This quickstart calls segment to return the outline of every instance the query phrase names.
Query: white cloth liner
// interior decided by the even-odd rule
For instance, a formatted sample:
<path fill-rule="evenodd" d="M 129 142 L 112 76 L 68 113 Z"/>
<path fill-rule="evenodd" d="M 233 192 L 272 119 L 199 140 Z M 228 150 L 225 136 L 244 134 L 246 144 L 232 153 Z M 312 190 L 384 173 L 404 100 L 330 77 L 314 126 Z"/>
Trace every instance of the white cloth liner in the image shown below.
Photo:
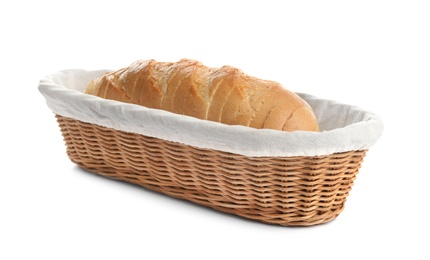
<path fill-rule="evenodd" d="M 316 156 L 348 151 L 368 149 L 376 143 L 383 130 L 383 122 L 377 115 L 354 106 L 339 103 L 334 101 L 321 99 L 307 94 L 297 93 L 308 102 L 313 109 L 319 121 L 321 132 L 308 132 L 304 131 L 288 132 L 266 129 L 258 129 L 242 126 L 233 126 L 176 114 L 169 112 L 105 99 L 83 93 L 87 85 L 91 80 L 104 74 L 107 70 L 90 71 L 71 69 L 57 72 L 42 79 L 39 84 L 39 90 L 46 99 L 48 106 L 54 113 L 82 121 L 115 129 L 149 136 L 202 148 L 213 149 L 248 156 Z"/>

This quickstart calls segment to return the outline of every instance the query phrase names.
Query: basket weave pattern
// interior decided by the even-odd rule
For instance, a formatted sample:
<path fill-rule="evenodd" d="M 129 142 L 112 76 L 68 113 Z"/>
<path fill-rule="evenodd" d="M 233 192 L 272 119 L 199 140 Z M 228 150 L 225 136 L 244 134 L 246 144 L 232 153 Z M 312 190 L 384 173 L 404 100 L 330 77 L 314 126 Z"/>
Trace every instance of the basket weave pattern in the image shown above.
<path fill-rule="evenodd" d="M 67 147 L 67 153 L 70 159 L 82 168 L 104 176 L 129 182 L 174 197 L 191 201 L 224 212 L 267 223 L 288 226 L 307 226 L 325 223 L 337 217 L 343 209 L 344 204 L 355 179 L 366 151 L 353 151 L 322 156 L 278 157 L 251 157 L 214 150 L 197 148 L 192 146 L 104 127 L 57 115 L 56 116 Z"/>

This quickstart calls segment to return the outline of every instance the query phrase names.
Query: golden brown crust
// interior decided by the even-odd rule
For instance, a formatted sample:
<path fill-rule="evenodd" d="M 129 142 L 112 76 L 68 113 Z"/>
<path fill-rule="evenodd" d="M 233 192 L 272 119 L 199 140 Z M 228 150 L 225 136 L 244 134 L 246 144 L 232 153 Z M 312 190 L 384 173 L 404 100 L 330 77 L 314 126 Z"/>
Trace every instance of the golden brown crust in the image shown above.
<path fill-rule="evenodd" d="M 209 68 L 194 60 L 183 59 L 177 62 L 158 62 L 154 60 L 136 61 L 126 68 L 113 72 L 108 73 L 99 78 L 92 81 L 88 86 L 85 93 L 109 99 L 146 106 L 147 107 L 161 109 L 175 113 L 232 125 L 242 125 L 257 128 L 266 128 L 285 131 L 319 131 L 317 120 L 310 106 L 296 94 L 282 87 L 279 83 L 260 79 L 247 75 L 240 70 L 229 66 L 224 66 L 220 68 Z"/>

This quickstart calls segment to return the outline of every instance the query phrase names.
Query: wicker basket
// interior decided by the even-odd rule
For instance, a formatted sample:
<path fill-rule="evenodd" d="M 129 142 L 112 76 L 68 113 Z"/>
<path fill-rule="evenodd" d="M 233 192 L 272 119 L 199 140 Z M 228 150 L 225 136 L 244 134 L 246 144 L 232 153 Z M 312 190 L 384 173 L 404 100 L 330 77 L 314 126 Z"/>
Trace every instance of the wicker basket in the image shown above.
<path fill-rule="evenodd" d="M 67 147 L 67 154 L 72 161 L 86 170 L 111 178 L 133 183 L 155 191 L 239 216 L 267 223 L 285 226 L 307 226 L 325 223 L 337 217 L 343 209 L 346 199 L 355 179 L 365 155 L 366 149 L 348 151 L 317 156 L 248 156 L 212 149 L 203 148 L 103 126 L 62 115 L 55 114 Z"/>

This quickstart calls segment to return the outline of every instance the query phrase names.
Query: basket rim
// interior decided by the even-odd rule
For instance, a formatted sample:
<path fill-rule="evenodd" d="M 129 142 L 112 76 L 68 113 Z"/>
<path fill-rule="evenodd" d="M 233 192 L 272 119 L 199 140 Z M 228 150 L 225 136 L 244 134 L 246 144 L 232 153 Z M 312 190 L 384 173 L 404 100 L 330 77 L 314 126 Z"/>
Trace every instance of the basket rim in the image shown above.
<path fill-rule="evenodd" d="M 318 120 L 330 120 L 333 127 L 333 120 L 324 115 L 324 109 L 335 108 L 339 111 L 345 111 L 343 115 L 346 119 L 347 124 L 343 126 L 334 124 L 335 128 L 316 132 L 309 132 L 303 131 L 289 132 L 267 129 L 256 129 L 244 126 L 229 125 L 177 114 L 166 111 L 101 98 L 83 93 L 85 88 L 91 80 L 100 76 L 110 70 L 94 70 L 68 69 L 51 74 L 40 80 L 38 89 L 45 98 L 49 108 L 56 114 L 86 122 L 127 132 L 135 133 L 199 147 L 256 157 L 267 156 L 316 156 L 356 150 L 367 150 L 376 143 L 383 131 L 383 124 L 381 118 L 375 114 L 355 106 L 345 104 L 331 100 L 319 98 L 305 93 L 296 93 L 306 100 L 314 110 Z"/>

